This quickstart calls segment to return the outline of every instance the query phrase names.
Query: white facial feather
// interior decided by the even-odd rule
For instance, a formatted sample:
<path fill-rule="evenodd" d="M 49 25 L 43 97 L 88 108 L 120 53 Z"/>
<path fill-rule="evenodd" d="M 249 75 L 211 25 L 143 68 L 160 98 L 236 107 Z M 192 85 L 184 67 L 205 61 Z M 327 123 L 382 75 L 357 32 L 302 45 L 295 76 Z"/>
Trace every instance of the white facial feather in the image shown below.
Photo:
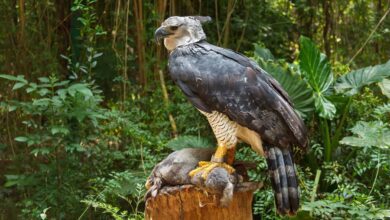
<path fill-rule="evenodd" d="M 164 39 L 164 44 L 166 48 L 170 51 L 174 50 L 176 47 L 193 43 L 206 39 L 206 36 L 203 30 L 200 20 L 193 17 L 183 17 L 173 16 L 175 17 L 170 17 L 163 22 L 162 26 L 169 30 L 170 27 L 174 26 L 178 27 L 177 30 L 170 30 L 174 33 Z"/>

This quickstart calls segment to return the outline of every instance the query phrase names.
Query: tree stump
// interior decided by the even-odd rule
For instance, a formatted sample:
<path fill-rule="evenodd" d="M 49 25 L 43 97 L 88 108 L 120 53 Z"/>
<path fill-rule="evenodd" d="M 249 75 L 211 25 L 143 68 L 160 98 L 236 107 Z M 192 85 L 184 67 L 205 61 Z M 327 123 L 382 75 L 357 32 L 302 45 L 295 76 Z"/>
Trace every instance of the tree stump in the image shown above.
<path fill-rule="evenodd" d="M 208 193 L 200 188 L 192 185 L 174 186 L 167 186 L 162 189 L 156 197 L 148 198 L 146 202 L 145 215 L 145 219 L 150 220 L 193 220 L 197 219 L 202 220 L 217 220 L 221 219 L 226 220 L 245 220 L 252 219 L 252 206 L 253 192 L 262 187 L 262 183 L 250 182 L 245 182 L 237 185 L 234 190 L 233 201 L 226 207 L 220 207 L 219 203 L 220 195 L 212 194 Z"/>

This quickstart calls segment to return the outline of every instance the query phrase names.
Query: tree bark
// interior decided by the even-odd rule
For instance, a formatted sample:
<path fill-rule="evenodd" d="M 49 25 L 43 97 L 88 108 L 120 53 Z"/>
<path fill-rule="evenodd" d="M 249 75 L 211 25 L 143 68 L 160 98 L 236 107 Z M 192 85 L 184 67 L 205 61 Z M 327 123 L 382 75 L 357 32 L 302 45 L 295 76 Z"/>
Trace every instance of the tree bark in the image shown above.
<path fill-rule="evenodd" d="M 138 73 L 140 85 L 141 84 L 145 87 L 147 83 L 147 79 L 145 65 L 145 46 L 144 40 L 145 34 L 144 30 L 143 9 L 143 1 L 139 0 L 134 0 L 133 3 L 134 15 L 136 31 L 136 37 L 137 59 L 138 69 L 139 75 Z M 126 46 L 127 44 L 129 42 L 126 42 Z"/>
<path fill-rule="evenodd" d="M 235 0 L 228 0 L 227 11 L 227 13 L 224 26 L 223 29 L 224 34 L 223 39 L 223 44 L 222 42 L 223 47 L 228 47 L 230 32 L 230 28 L 231 16 L 234 10 L 235 4 L 236 4 Z M 220 41 L 219 39 L 219 41 L 218 44 Z"/>
<path fill-rule="evenodd" d="M 331 56 L 331 52 L 330 39 L 329 39 L 331 32 L 332 19 L 331 15 L 332 5 L 331 1 L 327 0 L 323 0 L 323 10 L 325 21 L 325 25 L 323 31 L 323 35 L 324 47 L 327 58 L 330 59 Z"/>
<path fill-rule="evenodd" d="M 262 186 L 262 183 L 246 182 L 236 186 L 232 201 L 228 207 L 219 207 L 219 195 L 207 193 L 199 188 L 192 185 L 176 186 L 164 187 L 156 197 L 149 198 L 146 202 L 145 215 L 145 219 L 150 220 L 154 219 L 163 220 L 177 220 L 181 219 L 185 220 L 189 219 L 210 220 L 220 219 L 227 220 L 248 220 L 253 219 L 252 214 L 252 208 L 253 192 Z"/>
<path fill-rule="evenodd" d="M 382 0 L 378 0 L 376 10 L 376 19 L 378 23 L 381 19 L 382 15 Z M 379 54 L 380 52 L 380 45 L 379 40 L 376 40 L 374 46 L 375 44 L 375 50 L 376 54 L 380 55 Z M 379 61 L 380 60 L 380 56 L 377 57 L 379 57 Z"/>

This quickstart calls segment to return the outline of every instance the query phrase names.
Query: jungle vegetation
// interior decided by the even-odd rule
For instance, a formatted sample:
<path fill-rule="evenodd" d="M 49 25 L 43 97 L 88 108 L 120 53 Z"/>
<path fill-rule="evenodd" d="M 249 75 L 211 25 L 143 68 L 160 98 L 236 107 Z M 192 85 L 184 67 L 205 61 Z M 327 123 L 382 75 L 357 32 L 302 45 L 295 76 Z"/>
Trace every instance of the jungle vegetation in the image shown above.
<path fill-rule="evenodd" d="M 154 165 L 172 151 L 184 147 L 215 147 L 215 141 L 207 122 L 191 105 L 170 79 L 167 73 L 167 51 L 153 41 L 154 31 L 166 17 L 174 15 L 209 15 L 214 21 L 204 26 L 209 42 L 241 52 L 254 59 L 283 85 L 309 128 L 310 146 L 306 152 L 295 151 L 303 205 L 296 219 L 383 219 L 390 216 L 390 151 L 390 1 L 386 0 L 227 0 L 197 1 L 156 0 L 152 1 L 130 0 L 78 0 L 66 1 L 2 0 L 0 7 L 0 219 L 143 219 L 143 198 L 145 180 Z M 256 161 L 258 167 L 249 174 L 253 180 L 264 181 L 266 187 L 256 193 L 253 208 L 256 219 L 279 219 L 275 212 L 273 195 L 266 173 L 266 162 L 242 143 L 236 158 Z"/>

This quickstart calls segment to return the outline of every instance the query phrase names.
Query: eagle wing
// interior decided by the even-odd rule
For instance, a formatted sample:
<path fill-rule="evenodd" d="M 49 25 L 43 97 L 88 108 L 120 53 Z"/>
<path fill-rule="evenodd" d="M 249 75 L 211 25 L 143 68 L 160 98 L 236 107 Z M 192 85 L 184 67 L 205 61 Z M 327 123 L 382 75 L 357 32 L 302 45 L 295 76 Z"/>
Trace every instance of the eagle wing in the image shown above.
<path fill-rule="evenodd" d="M 206 112 L 217 111 L 227 115 L 231 120 L 241 125 L 259 133 L 263 141 L 269 144 L 286 148 L 295 145 L 305 147 L 307 143 L 307 136 L 305 127 L 303 122 L 294 110 L 290 99 L 279 83 L 250 59 L 240 54 L 233 51 L 215 46 L 205 42 L 201 42 L 179 47 L 171 53 L 169 60 L 169 68 L 172 78 L 188 98 L 192 104 L 199 109 Z"/>

